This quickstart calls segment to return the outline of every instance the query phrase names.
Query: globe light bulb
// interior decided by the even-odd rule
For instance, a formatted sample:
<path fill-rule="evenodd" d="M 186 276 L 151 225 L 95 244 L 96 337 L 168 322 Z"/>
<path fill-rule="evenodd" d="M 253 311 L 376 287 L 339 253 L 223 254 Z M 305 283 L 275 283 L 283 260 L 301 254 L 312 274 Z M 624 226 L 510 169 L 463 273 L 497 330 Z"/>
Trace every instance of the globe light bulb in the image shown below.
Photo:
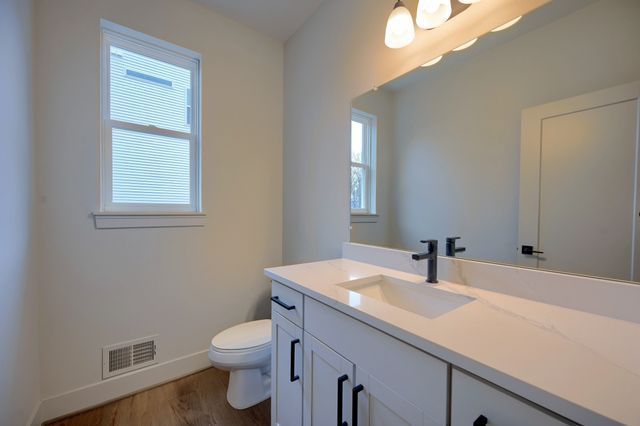
<path fill-rule="evenodd" d="M 402 48 L 410 44 L 415 39 L 415 31 L 412 17 L 410 12 L 401 0 L 398 0 L 395 5 L 388 19 L 385 34 L 385 45 L 390 48 L 395 49 Z"/>
<path fill-rule="evenodd" d="M 441 25 L 449 19 L 452 13 L 451 0 L 420 0 L 417 7 L 416 24 L 423 29 L 432 29 Z"/>

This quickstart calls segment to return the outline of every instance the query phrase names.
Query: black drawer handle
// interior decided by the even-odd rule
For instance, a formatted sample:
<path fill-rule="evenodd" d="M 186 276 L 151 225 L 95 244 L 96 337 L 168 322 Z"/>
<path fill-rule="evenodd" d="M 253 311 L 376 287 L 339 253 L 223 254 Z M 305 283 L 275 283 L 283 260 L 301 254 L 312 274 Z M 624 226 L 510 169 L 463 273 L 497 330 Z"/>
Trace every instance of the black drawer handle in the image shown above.
<path fill-rule="evenodd" d="M 337 379 L 337 426 L 347 426 L 348 424 L 347 422 L 342 420 L 343 416 L 343 386 L 344 382 L 348 380 L 348 375 L 344 374 Z"/>
<path fill-rule="evenodd" d="M 294 382 L 298 380 L 299 380 L 299 376 L 295 374 L 295 345 L 301 342 L 300 341 L 299 339 L 295 339 L 291 341 L 290 346 L 290 382 Z"/>
<path fill-rule="evenodd" d="M 280 300 L 278 296 L 273 296 L 272 295 L 271 300 L 282 307 L 287 310 L 293 310 L 295 309 L 295 305 L 288 305 Z"/>
<path fill-rule="evenodd" d="M 364 390 L 364 386 L 362 384 L 355 386 L 352 390 L 352 426 L 358 426 L 358 393 Z"/>
<path fill-rule="evenodd" d="M 473 426 L 487 426 L 488 422 L 488 418 L 483 415 L 481 415 L 473 422 Z"/>

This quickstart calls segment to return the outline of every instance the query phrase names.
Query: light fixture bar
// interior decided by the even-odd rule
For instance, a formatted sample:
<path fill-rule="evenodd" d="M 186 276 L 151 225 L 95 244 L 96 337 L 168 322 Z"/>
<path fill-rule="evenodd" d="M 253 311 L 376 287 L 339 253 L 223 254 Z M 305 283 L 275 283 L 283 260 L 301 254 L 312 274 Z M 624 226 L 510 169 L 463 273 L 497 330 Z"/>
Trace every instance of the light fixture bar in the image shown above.
<path fill-rule="evenodd" d="M 443 55 L 441 55 L 421 65 L 421 67 L 428 67 L 434 65 L 438 63 L 443 59 Z"/>
<path fill-rule="evenodd" d="M 521 20 L 522 16 L 520 16 L 516 18 L 491 30 L 491 32 L 496 32 L 504 30 L 514 25 Z"/>
<path fill-rule="evenodd" d="M 471 46 L 477 42 L 478 38 L 475 38 L 471 40 L 451 50 L 456 51 L 460 51 L 465 49 Z"/>

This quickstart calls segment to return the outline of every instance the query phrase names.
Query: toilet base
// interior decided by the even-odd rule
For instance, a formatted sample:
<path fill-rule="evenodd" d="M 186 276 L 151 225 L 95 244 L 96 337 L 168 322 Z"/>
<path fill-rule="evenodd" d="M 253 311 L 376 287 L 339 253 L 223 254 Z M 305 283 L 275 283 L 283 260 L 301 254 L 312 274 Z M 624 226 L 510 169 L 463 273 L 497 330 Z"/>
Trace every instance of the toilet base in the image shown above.
<path fill-rule="evenodd" d="M 255 369 L 245 369 L 230 371 L 229 384 L 227 392 L 227 400 L 232 407 L 239 410 L 248 408 L 270 398 L 270 383 L 271 381 L 269 369 L 253 368 Z"/>

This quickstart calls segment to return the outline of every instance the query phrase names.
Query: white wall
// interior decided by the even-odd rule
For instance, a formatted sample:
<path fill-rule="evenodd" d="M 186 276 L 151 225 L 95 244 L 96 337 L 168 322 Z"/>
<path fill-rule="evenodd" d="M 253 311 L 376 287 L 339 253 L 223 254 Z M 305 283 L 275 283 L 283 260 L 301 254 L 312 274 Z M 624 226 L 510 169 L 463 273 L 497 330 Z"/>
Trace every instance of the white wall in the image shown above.
<path fill-rule="evenodd" d="M 353 100 L 352 107 L 376 116 L 377 120 L 376 156 L 377 160 L 376 175 L 376 217 L 364 217 L 352 216 L 351 227 L 351 240 L 371 245 L 390 246 L 389 223 L 391 215 L 390 193 L 392 182 L 393 148 L 395 111 L 393 94 L 384 90 L 370 92 Z"/>
<path fill-rule="evenodd" d="M 0 423 L 10 425 L 25 425 L 39 403 L 38 305 L 36 278 L 34 273 L 32 240 L 33 218 L 32 188 L 33 154 L 31 108 L 31 45 L 32 13 L 31 2 L 23 0 L 0 0 L 0 50 L 4 58 L 0 62 L 0 128 L 3 132 L 0 141 L 0 294 Z"/>
<path fill-rule="evenodd" d="M 289 263 L 340 256 L 340 243 L 349 240 L 349 178 L 348 155 L 351 100 L 364 92 L 414 68 L 432 58 L 448 51 L 473 37 L 481 34 L 542 4 L 548 0 L 484 0 L 436 30 L 419 32 L 413 44 L 401 50 L 388 49 L 383 44 L 386 20 L 392 7 L 392 2 L 361 0 L 326 0 L 295 35 L 285 44 L 284 77 L 285 81 L 284 98 L 284 262 Z M 416 1 L 410 1 L 411 7 L 415 7 Z"/>
<path fill-rule="evenodd" d="M 35 90 L 37 158 L 37 185 L 40 231 L 38 235 L 40 259 L 43 399 L 101 382 L 101 346 L 156 333 L 160 335 L 158 360 L 163 363 L 206 350 L 213 335 L 234 323 L 269 316 L 269 281 L 263 276 L 262 268 L 282 263 L 282 44 L 219 15 L 204 6 L 188 0 L 39 0 L 35 7 Z M 98 207 L 99 83 L 100 17 L 202 53 L 203 206 L 208 216 L 205 228 L 95 230 L 91 215 Z"/>

